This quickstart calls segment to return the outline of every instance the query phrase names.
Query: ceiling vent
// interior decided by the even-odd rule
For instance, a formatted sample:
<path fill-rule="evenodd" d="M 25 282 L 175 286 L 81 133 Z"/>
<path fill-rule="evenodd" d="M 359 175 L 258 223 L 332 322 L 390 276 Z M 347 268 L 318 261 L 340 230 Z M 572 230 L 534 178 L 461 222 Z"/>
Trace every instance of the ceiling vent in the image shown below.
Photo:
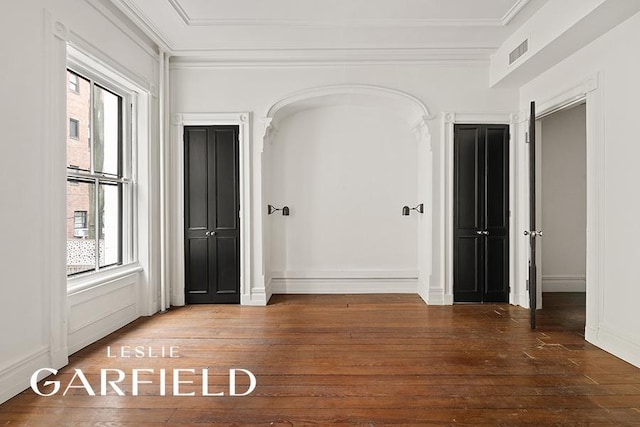
<path fill-rule="evenodd" d="M 515 61 L 525 54 L 528 50 L 528 39 L 525 39 L 523 42 L 512 51 L 510 52 L 509 57 L 509 65 L 513 64 Z"/>

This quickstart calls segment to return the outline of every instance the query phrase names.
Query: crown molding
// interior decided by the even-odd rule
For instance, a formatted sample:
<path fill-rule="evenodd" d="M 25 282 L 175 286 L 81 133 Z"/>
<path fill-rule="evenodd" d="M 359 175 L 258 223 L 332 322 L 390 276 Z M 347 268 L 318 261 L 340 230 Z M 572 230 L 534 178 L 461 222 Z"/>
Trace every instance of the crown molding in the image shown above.
<path fill-rule="evenodd" d="M 500 20 L 502 26 L 506 26 L 526 7 L 530 0 L 518 0 L 507 12 Z"/>
<path fill-rule="evenodd" d="M 111 0 L 111 2 L 139 27 L 143 32 L 153 40 L 163 49 L 167 51 L 172 51 L 176 46 L 172 40 L 164 34 L 140 8 L 135 5 L 134 1 L 130 0 Z"/>
<path fill-rule="evenodd" d="M 472 64 L 488 64 L 490 55 L 496 49 L 485 47 L 472 48 L 356 48 L 334 49 L 247 49 L 227 50 L 219 49 L 191 51 L 174 51 L 170 66 L 171 69 L 224 67 L 314 66 L 369 65 L 428 64 L 453 64 L 457 65 Z"/>
<path fill-rule="evenodd" d="M 476 19 L 424 18 L 359 18 L 330 20 L 298 19 L 286 19 L 266 18 L 262 19 L 224 18 L 195 18 L 190 16 L 178 0 L 166 0 L 184 24 L 191 27 L 249 26 L 254 27 L 291 27 L 295 28 L 304 27 L 315 27 L 328 28 L 341 27 L 364 28 L 383 28 L 396 27 L 400 28 L 421 27 L 503 27 L 509 24 L 526 6 L 531 0 L 519 0 L 499 19 Z"/>

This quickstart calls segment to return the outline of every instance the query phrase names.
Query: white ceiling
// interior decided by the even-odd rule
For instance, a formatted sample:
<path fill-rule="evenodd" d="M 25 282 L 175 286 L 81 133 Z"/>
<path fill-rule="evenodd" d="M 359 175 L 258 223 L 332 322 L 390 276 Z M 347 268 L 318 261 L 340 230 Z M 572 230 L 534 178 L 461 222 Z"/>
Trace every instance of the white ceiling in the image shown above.
<path fill-rule="evenodd" d="M 549 0 L 110 0 L 137 23 L 150 32 L 176 55 L 190 56 L 226 52 L 231 59 L 267 51 L 299 51 L 303 57 L 311 52 L 346 51 L 356 55 L 375 50 L 393 57 L 410 57 L 428 52 L 437 56 L 476 59 L 486 59 L 509 35 Z"/>

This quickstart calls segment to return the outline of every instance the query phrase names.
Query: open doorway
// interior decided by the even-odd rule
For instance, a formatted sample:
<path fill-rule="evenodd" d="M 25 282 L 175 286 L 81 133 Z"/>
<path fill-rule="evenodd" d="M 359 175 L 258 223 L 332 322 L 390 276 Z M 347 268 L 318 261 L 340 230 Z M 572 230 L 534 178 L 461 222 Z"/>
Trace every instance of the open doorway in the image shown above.
<path fill-rule="evenodd" d="M 586 304 L 586 244 L 587 210 L 586 105 L 584 101 L 550 113 L 539 116 L 536 124 L 538 137 L 537 156 L 537 222 L 544 231 L 544 238 L 540 240 L 537 261 L 539 268 L 538 287 L 541 291 L 543 315 L 540 319 L 546 328 L 572 330 L 584 335 Z"/>

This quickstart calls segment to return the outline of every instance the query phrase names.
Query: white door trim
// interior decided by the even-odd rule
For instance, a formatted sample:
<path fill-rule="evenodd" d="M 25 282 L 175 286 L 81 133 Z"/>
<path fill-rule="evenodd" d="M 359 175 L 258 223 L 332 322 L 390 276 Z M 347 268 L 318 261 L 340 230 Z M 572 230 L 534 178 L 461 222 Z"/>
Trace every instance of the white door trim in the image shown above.
<path fill-rule="evenodd" d="M 512 214 L 515 210 L 515 176 L 514 172 L 515 152 L 513 143 L 516 139 L 518 116 L 514 114 L 481 114 L 444 112 L 442 116 L 442 148 L 440 152 L 440 205 L 441 209 L 440 216 L 441 220 L 440 229 L 440 244 L 439 253 L 442 254 L 440 261 L 440 269 L 444 277 L 444 305 L 453 305 L 453 196 L 454 192 L 453 183 L 454 155 L 453 151 L 454 139 L 454 124 L 509 124 L 510 145 L 509 154 L 509 209 Z M 514 285 L 515 277 L 515 241 L 514 236 L 515 230 L 513 216 L 511 214 L 509 232 L 509 267 L 510 301 L 513 305 L 517 298 L 517 289 Z"/>
<path fill-rule="evenodd" d="M 173 202 L 171 208 L 174 228 L 172 233 L 173 247 L 171 258 L 173 267 L 171 294 L 172 305 L 180 306 L 185 304 L 185 273 L 184 222 L 184 126 L 196 126 L 235 125 L 239 126 L 240 210 L 241 232 L 240 267 L 240 284 L 241 304 L 248 304 L 252 293 L 250 276 L 252 263 L 251 240 L 251 179 L 250 152 L 251 146 L 250 130 L 251 114 L 247 112 L 238 113 L 193 113 L 173 114 L 172 119 L 172 124 L 174 135 L 173 140 L 171 169 L 173 177 L 170 181 L 172 186 Z"/>
<path fill-rule="evenodd" d="M 586 268 L 586 296 L 587 300 L 586 315 L 585 337 L 587 341 L 597 344 L 603 310 L 604 297 L 603 293 L 604 257 L 602 246 L 603 242 L 604 218 L 605 159 L 604 138 L 604 115 L 601 78 L 600 72 L 586 78 L 571 88 L 541 101 L 537 101 L 537 119 L 572 104 L 581 99 L 586 99 L 587 205 L 587 219 Z M 529 189 L 525 182 L 521 182 L 518 188 L 519 192 L 528 196 Z M 526 263 L 528 258 L 528 252 L 524 251 L 519 254 L 519 262 Z M 519 213 L 519 217 L 528 222 L 528 209 Z M 518 165 L 528 172 L 528 162 Z M 524 289 L 526 281 L 521 279 L 518 284 Z"/>

